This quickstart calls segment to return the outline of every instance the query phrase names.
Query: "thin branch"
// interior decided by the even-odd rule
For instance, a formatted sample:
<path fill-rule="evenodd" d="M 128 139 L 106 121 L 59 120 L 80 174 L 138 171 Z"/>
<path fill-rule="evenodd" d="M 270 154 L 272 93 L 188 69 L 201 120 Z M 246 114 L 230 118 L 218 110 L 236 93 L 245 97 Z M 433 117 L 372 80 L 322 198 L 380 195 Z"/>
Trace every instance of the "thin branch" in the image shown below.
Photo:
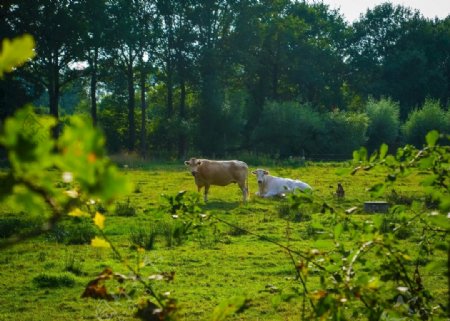
<path fill-rule="evenodd" d="M 164 307 L 164 305 L 162 301 L 161 301 L 159 297 L 153 289 L 151 285 L 145 282 L 141 277 L 140 273 L 137 271 L 129 264 L 127 262 L 123 257 L 119 251 L 110 240 L 103 231 L 99 229 L 100 232 L 102 237 L 110 244 L 112 251 L 116 254 L 119 259 L 129 270 L 144 287 L 149 293 L 151 296 L 155 298 L 161 307 Z"/>

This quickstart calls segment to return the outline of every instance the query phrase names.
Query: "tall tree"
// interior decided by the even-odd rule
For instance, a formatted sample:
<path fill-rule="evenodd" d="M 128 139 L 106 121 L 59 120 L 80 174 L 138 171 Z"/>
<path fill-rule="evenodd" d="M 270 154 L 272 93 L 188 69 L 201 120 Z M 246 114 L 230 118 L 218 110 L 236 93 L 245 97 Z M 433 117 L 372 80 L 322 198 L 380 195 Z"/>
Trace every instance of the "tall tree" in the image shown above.
<path fill-rule="evenodd" d="M 120 68 L 125 76 L 127 89 L 128 129 L 128 138 L 127 147 L 129 151 L 134 151 L 136 146 L 135 97 L 135 67 L 138 63 L 141 47 L 140 43 L 141 39 L 140 33 L 142 30 L 139 24 L 139 15 L 142 3 L 137 0 L 111 0 L 109 8 L 109 13 L 113 22 L 112 31 L 110 38 L 111 41 L 108 50 L 116 66 Z"/>
<path fill-rule="evenodd" d="M 330 10 L 328 6 L 322 3 L 308 4 L 304 2 L 294 2 L 288 6 L 284 24 L 287 52 L 288 59 L 283 61 L 287 85 L 284 89 L 288 99 L 300 97 L 322 110 L 330 110 L 342 105 L 342 100 L 341 88 L 347 71 L 344 62 L 345 37 L 347 33 L 347 26 L 338 11 Z"/>
<path fill-rule="evenodd" d="M 444 104 L 450 100 L 450 16 L 445 20 L 432 21 L 421 18 L 415 19 L 406 24 L 408 32 L 399 39 L 391 54 L 387 56 L 383 66 L 381 84 L 385 96 L 389 96 L 400 102 L 402 119 L 406 119 L 411 111 L 424 103 L 427 98 L 439 99 Z"/>
<path fill-rule="evenodd" d="M 140 149 L 141 154 L 144 158 L 148 155 L 147 148 L 147 101 L 146 99 L 147 77 L 153 64 L 152 61 L 155 52 L 154 47 L 156 47 L 156 20 L 157 14 L 155 5 L 151 2 L 143 0 L 138 1 L 138 6 L 140 9 L 137 16 L 139 29 L 138 52 L 138 60 L 139 62 L 137 68 L 139 72 L 140 101 L 141 109 L 141 135 L 140 142 L 141 140 Z"/>
<path fill-rule="evenodd" d="M 188 133 L 185 125 L 188 121 L 187 106 L 187 92 L 189 85 L 195 82 L 195 75 L 193 71 L 194 67 L 195 47 L 195 37 L 193 21 L 194 19 L 192 7 L 195 1 L 185 1 L 181 2 L 176 2 L 176 9 L 177 15 L 175 16 L 173 45 L 174 49 L 174 61 L 176 72 L 176 82 L 179 88 L 178 115 L 178 121 L 179 125 L 177 141 L 178 158 L 182 159 L 186 158 L 188 139 Z"/>
<path fill-rule="evenodd" d="M 196 3 L 195 10 L 196 19 L 195 22 L 195 28 L 198 33 L 197 37 L 199 54 L 198 57 L 198 67 L 200 79 L 199 92 L 200 101 L 199 116 L 199 135 L 197 136 L 200 149 L 206 154 L 215 155 L 222 153 L 223 138 L 221 117 L 222 113 L 225 77 L 227 70 L 230 66 L 230 48 L 228 43 L 232 29 L 236 16 L 235 7 L 236 1 L 214 0 L 208 0 Z"/>
<path fill-rule="evenodd" d="M 0 81 L 0 122 L 4 120 L 7 116 L 11 116 L 15 111 L 18 108 L 35 99 L 41 95 L 44 88 L 41 86 L 32 85 L 26 82 L 23 75 L 23 68 L 19 68 L 12 73 L 6 73 Z M 16 11 L 13 1 L 5 1 L 0 3 L 0 17 L 5 18 L 0 20 L 0 41 L 2 41 L 6 38 L 11 39 L 18 35 L 18 31 L 14 30 L 14 25 L 16 18 L 13 13 Z"/>
<path fill-rule="evenodd" d="M 157 6 L 160 19 L 161 17 L 160 25 L 162 38 L 160 38 L 161 58 L 163 62 L 163 67 L 165 70 L 165 81 L 167 92 L 167 104 L 166 102 L 167 117 L 173 117 L 174 103 L 173 85 L 174 73 L 174 32 L 176 15 L 175 11 L 176 1 L 172 0 L 157 0 Z"/>
<path fill-rule="evenodd" d="M 10 13 L 12 27 L 15 33 L 29 33 L 33 35 L 36 41 L 36 49 L 37 53 L 36 58 L 26 65 L 27 74 L 26 75 L 27 80 L 34 84 L 43 86 L 48 91 L 50 114 L 59 119 L 59 109 L 58 107 L 61 89 L 66 84 L 80 75 L 78 71 L 71 68 L 71 64 L 78 60 L 79 54 L 79 33 L 80 29 L 79 20 L 77 14 L 79 11 L 79 1 L 73 0 L 62 0 L 58 1 L 46 0 L 37 0 L 35 1 L 16 1 Z M 53 132 L 57 135 L 58 131 L 57 129 Z"/>
<path fill-rule="evenodd" d="M 107 39 L 108 31 L 111 22 L 108 18 L 106 7 L 107 3 L 106 0 L 83 0 L 81 16 L 83 17 L 82 22 L 82 41 L 83 51 L 81 59 L 85 59 L 88 63 L 87 73 L 89 77 L 90 107 L 92 120 L 95 126 L 97 123 L 97 91 L 101 58 L 104 54 Z"/>
<path fill-rule="evenodd" d="M 348 60 L 351 70 L 348 79 L 350 86 L 365 97 L 371 96 L 378 98 L 387 94 L 386 87 L 393 85 L 383 81 L 386 63 L 393 55 L 400 40 L 411 31 L 410 27 L 412 21 L 420 19 L 418 12 L 402 6 L 395 6 L 390 3 L 385 3 L 372 9 L 367 10 L 366 14 L 358 21 L 352 25 L 353 32 L 349 38 L 348 55 Z"/>

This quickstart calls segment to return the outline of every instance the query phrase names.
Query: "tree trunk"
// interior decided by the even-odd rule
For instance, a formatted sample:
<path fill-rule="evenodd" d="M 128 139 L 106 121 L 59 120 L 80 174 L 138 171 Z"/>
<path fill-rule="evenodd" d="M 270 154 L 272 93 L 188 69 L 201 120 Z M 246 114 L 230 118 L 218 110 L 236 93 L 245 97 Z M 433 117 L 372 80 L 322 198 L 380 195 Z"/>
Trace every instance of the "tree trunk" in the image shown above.
<path fill-rule="evenodd" d="M 96 97 L 97 75 L 97 68 L 98 52 L 98 48 L 94 48 L 94 55 L 91 66 L 92 70 L 90 87 L 91 107 L 91 115 L 94 127 L 95 126 L 97 125 L 97 104 Z"/>
<path fill-rule="evenodd" d="M 182 78 L 180 86 L 180 105 L 179 110 L 180 122 L 184 122 L 186 118 L 186 105 L 185 107 L 186 99 L 186 87 L 184 78 Z M 184 131 L 180 131 L 178 137 L 178 158 L 181 159 L 185 159 L 186 155 L 187 143 L 186 133 Z"/>
<path fill-rule="evenodd" d="M 173 71 L 172 60 L 170 56 L 170 51 L 167 58 L 167 115 L 168 117 L 172 117 L 173 111 Z"/>
<path fill-rule="evenodd" d="M 145 68 L 142 64 L 140 79 L 141 102 L 141 154 L 144 159 L 145 159 L 147 155 L 146 132 L 146 97 L 145 92 L 146 94 L 145 85 L 145 81 L 146 75 Z"/>
<path fill-rule="evenodd" d="M 171 51 L 173 46 L 173 37 L 172 20 L 170 16 L 167 16 L 166 21 L 168 28 L 168 33 L 167 56 L 167 62 L 166 60 L 167 74 L 167 116 L 172 118 L 173 110 L 173 67 Z"/>
<path fill-rule="evenodd" d="M 136 134 L 135 121 L 135 114 L 134 116 L 135 108 L 135 94 L 133 74 L 133 67 L 130 61 L 127 67 L 128 92 L 128 120 L 129 124 L 128 151 L 135 151 L 135 138 Z"/>

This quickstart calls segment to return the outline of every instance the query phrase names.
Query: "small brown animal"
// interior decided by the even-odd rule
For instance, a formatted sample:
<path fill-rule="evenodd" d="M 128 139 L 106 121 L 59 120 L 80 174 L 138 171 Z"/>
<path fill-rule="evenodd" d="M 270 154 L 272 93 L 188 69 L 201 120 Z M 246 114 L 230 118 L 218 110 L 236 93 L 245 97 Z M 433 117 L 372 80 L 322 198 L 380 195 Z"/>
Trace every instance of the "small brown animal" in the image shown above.
<path fill-rule="evenodd" d="M 345 194 L 344 188 L 343 187 L 341 183 L 338 183 L 338 187 L 337 188 L 336 193 L 335 193 L 338 198 L 344 198 Z"/>

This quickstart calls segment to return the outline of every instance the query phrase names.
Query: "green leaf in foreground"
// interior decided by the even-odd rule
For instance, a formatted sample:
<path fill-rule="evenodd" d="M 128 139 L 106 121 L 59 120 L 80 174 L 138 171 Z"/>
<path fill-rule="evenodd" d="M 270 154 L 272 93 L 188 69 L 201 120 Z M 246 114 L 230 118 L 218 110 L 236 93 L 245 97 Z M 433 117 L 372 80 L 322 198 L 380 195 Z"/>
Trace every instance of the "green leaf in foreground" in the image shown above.
<path fill-rule="evenodd" d="M 438 131 L 434 130 L 432 131 L 430 131 L 426 136 L 426 141 L 428 146 L 433 147 L 435 146 L 438 139 L 439 139 L 439 135 Z"/>
<path fill-rule="evenodd" d="M 15 67 L 21 66 L 23 64 L 28 60 L 34 57 L 35 55 L 34 49 L 35 45 L 34 38 L 30 35 L 23 35 L 23 36 L 15 38 L 12 40 L 8 39 L 4 39 L 2 43 L 2 51 L 0 54 L 0 79 L 5 72 L 9 72 L 13 71 Z"/>
<path fill-rule="evenodd" d="M 241 312 L 245 309 L 248 302 L 246 298 L 242 296 L 235 296 L 219 304 L 214 310 L 212 316 L 211 321 L 220 321 L 224 320 L 229 316 L 235 313 L 237 313 Z"/>

